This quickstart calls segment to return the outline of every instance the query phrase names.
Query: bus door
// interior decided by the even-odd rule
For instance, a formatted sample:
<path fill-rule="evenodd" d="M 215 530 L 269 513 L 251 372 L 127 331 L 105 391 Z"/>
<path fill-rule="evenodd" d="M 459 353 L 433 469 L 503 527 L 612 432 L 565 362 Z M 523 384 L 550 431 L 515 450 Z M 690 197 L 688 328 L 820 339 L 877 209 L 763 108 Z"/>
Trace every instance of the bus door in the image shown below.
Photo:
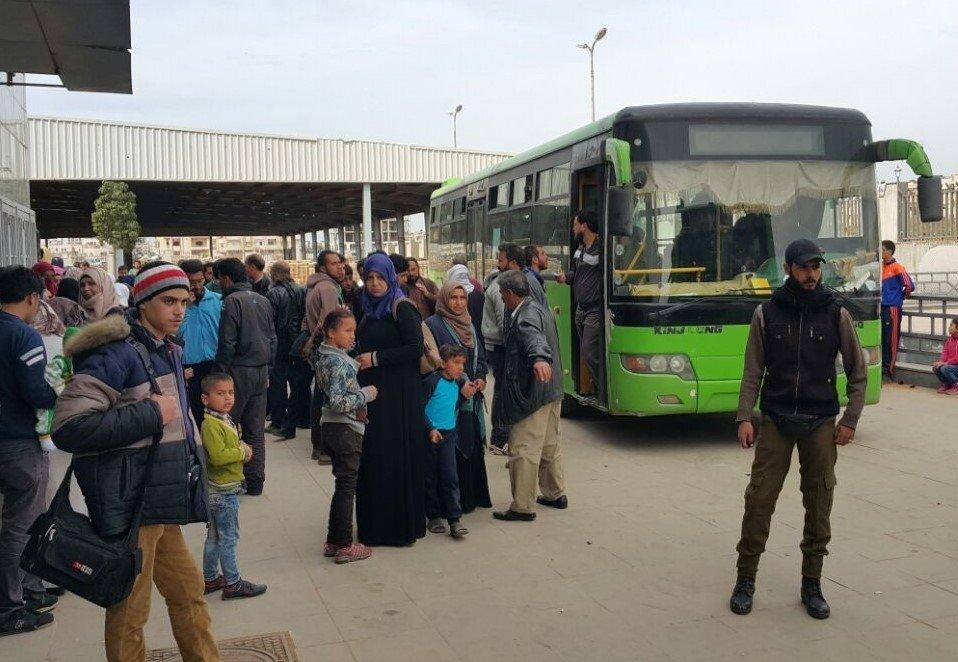
<path fill-rule="evenodd" d="M 592 210 L 599 220 L 599 240 L 604 241 L 604 198 L 603 194 L 607 168 L 605 164 L 599 164 L 576 170 L 572 173 L 571 192 L 571 205 L 572 215 L 581 210 Z M 605 405 L 604 389 L 598 389 L 591 376 L 580 350 L 580 340 L 574 324 L 576 304 L 574 294 L 570 293 L 571 303 L 569 313 L 571 364 L 574 368 L 572 375 L 575 387 L 575 392 L 582 396 L 593 398 L 597 404 Z M 605 381 L 606 346 L 605 331 L 606 308 L 603 286 L 602 321 L 603 330 L 600 336 L 600 346 L 597 350 L 599 355 L 599 380 Z M 578 242 L 572 235 L 571 216 L 569 221 L 570 259 L 578 247 Z M 604 271 L 605 254 L 603 250 L 599 267 Z"/>
<path fill-rule="evenodd" d="M 481 257 L 482 251 L 481 239 L 483 235 L 483 222 L 485 215 L 485 198 L 480 198 L 468 202 L 466 211 L 465 230 L 465 244 L 467 263 L 470 272 L 481 282 L 484 275 L 482 266 L 483 262 Z"/>

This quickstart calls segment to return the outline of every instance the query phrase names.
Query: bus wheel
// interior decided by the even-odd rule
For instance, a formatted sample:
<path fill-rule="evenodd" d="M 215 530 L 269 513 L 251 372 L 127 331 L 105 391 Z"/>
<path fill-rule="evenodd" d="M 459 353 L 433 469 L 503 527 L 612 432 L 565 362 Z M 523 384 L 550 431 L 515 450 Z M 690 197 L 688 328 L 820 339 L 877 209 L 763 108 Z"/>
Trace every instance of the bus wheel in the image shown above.
<path fill-rule="evenodd" d="M 561 418 L 576 418 L 581 412 L 582 406 L 576 397 L 564 393 L 561 404 L 560 411 Z"/>

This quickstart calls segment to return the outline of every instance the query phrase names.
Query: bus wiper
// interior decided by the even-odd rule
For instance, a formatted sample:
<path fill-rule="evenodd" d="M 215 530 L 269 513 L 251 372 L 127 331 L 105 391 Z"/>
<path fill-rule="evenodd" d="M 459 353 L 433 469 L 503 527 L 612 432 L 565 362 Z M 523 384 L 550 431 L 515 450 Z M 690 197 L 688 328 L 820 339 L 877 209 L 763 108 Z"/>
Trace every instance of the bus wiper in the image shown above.
<path fill-rule="evenodd" d="M 733 300 L 746 301 L 750 300 L 741 298 L 741 294 L 755 294 L 757 290 L 751 289 L 739 289 L 735 290 L 728 290 L 720 294 L 700 297 L 678 303 L 660 311 L 650 312 L 649 317 L 650 321 L 655 322 L 666 318 L 675 312 L 705 302 L 731 299 Z"/>

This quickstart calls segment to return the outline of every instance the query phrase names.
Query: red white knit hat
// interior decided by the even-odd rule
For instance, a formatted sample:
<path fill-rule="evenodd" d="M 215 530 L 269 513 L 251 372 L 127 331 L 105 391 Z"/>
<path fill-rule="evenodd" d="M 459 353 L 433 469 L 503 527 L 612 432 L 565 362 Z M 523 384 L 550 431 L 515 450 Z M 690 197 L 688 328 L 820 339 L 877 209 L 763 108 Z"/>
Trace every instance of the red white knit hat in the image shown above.
<path fill-rule="evenodd" d="M 133 288 L 133 302 L 137 307 L 163 291 L 175 288 L 181 288 L 189 290 L 189 280 L 184 271 L 175 265 L 167 263 L 160 263 L 139 271 L 136 276 Z"/>

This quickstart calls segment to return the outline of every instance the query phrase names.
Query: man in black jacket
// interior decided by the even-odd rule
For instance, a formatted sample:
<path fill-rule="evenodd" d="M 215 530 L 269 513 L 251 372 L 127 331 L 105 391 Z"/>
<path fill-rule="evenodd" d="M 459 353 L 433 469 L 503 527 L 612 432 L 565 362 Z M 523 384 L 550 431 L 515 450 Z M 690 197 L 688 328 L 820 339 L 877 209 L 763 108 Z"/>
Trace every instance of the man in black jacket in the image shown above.
<path fill-rule="evenodd" d="M 227 258 L 218 262 L 218 273 L 223 292 L 223 309 L 220 321 L 218 353 L 216 359 L 217 371 L 230 374 L 234 381 L 235 401 L 231 416 L 242 428 L 242 440 L 253 448 L 253 459 L 244 466 L 247 494 L 253 496 L 261 495 L 265 478 L 265 425 L 269 371 L 275 360 L 277 345 L 272 306 L 266 298 L 252 291 L 243 263 L 236 258 Z"/>
<path fill-rule="evenodd" d="M 739 442 L 744 449 L 756 446 L 750 481 L 745 493 L 745 508 L 738 551 L 738 577 L 729 605 L 734 614 L 750 613 L 760 555 L 765 549 L 772 514 L 791 462 L 793 447 L 798 447 L 805 521 L 801 550 L 803 555 L 801 599 L 809 615 L 822 620 L 831 614 L 822 592 L 820 577 L 831 534 L 829 517 L 833 501 L 837 448 L 851 442 L 864 402 L 867 379 L 866 367 L 852 317 L 821 283 L 821 264 L 825 261 L 819 248 L 811 240 L 799 239 L 786 246 L 784 267 L 788 278 L 783 286 L 775 290 L 770 301 L 756 308 L 750 327 L 737 416 Z M 840 351 L 846 376 L 848 403 L 843 417 L 835 424 L 840 409 L 836 385 L 836 360 Z M 757 441 L 751 417 L 757 399 L 762 413 L 761 433 Z"/>
<path fill-rule="evenodd" d="M 271 424 L 266 431 L 283 439 L 295 438 L 296 422 L 290 414 L 289 402 L 290 398 L 288 389 L 293 382 L 291 349 L 299 334 L 305 310 L 306 290 L 292 279 L 289 263 L 285 261 L 277 261 L 270 265 L 270 278 L 273 283 L 267 295 L 273 310 L 274 323 L 277 339 L 277 349 L 276 358 L 270 376 L 270 384 L 268 394 L 268 407 L 270 414 Z"/>
<path fill-rule="evenodd" d="M 508 446 L 508 463 L 513 499 L 509 510 L 492 513 L 496 519 L 511 521 L 531 521 L 535 519 L 535 502 L 562 510 L 568 506 L 559 433 L 559 413 L 563 394 L 562 374 L 556 325 L 551 312 L 541 306 L 530 293 L 531 286 L 524 273 L 509 269 L 496 278 L 506 312 L 504 343 L 504 372 L 501 393 L 503 404 L 497 412 L 502 424 L 510 427 Z M 543 495 L 536 498 L 536 483 Z"/>
<path fill-rule="evenodd" d="M 174 634 L 184 659 L 219 660 L 204 599 L 204 578 L 190 553 L 180 527 L 184 524 L 207 521 L 205 474 L 197 429 L 189 411 L 181 349 L 174 338 L 190 301 L 187 274 L 172 264 L 153 262 L 138 271 L 133 291 L 136 307 L 125 316 L 111 315 L 87 326 L 65 343 L 64 352 L 74 360 L 74 375 L 57 401 L 52 437 L 59 449 L 74 453 L 72 468 L 85 498 L 89 516 L 102 536 L 120 536 L 129 529 L 146 475 L 147 460 L 154 435 L 161 435 L 146 491 L 138 543 L 142 553 L 142 568 L 129 597 L 107 610 L 105 638 L 107 660 L 145 660 L 143 628 L 148 619 L 153 583 L 165 597 Z M 148 364 L 152 369 L 158 392 L 154 392 Z"/>

